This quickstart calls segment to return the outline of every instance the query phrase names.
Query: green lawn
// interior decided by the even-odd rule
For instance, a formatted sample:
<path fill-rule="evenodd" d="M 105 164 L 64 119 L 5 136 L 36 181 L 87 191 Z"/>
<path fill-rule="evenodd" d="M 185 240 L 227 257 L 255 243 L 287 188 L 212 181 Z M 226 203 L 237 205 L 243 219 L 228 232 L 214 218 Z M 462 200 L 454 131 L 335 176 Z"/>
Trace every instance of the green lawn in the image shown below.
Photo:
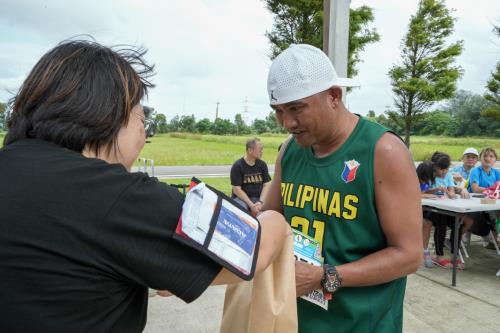
<path fill-rule="evenodd" d="M 231 186 L 229 177 L 220 177 L 216 178 L 204 177 L 200 177 L 199 179 L 217 189 L 223 192 L 229 196 L 231 195 Z M 171 179 L 167 178 L 165 179 L 161 179 L 161 181 L 170 184 L 189 184 L 191 178 L 179 178 Z"/>
<path fill-rule="evenodd" d="M 148 142 L 139 156 L 154 159 L 156 166 L 183 165 L 228 165 L 244 155 L 246 140 L 253 137 L 252 135 L 244 136 L 223 136 L 180 133 L 160 134 L 148 139 Z M 477 137 L 456 138 L 441 136 L 413 136 L 411 140 L 411 151 L 415 160 L 419 161 L 427 159 L 437 150 L 448 153 L 455 162 L 460 158 L 465 148 L 473 146 L 479 150 L 488 146 L 493 147 L 500 155 L 500 139 Z M 278 146 L 286 139 L 288 135 L 263 135 L 258 137 L 262 140 L 264 147 L 263 160 L 270 164 L 274 164 L 276 159 Z M 0 142 L 2 142 L 5 133 L 0 133 Z"/>
<path fill-rule="evenodd" d="M 141 156 L 154 159 L 156 165 L 214 165 L 231 164 L 244 154 L 244 145 L 247 139 L 253 136 L 223 136 L 178 133 L 173 134 L 164 134 L 153 137 L 143 150 Z M 479 150 L 487 146 L 494 147 L 500 154 L 500 139 L 490 138 L 458 138 L 434 136 L 416 136 L 411 138 L 411 151 L 415 161 L 427 160 L 437 150 L 448 153 L 455 161 L 460 159 L 465 148 L 472 146 Z M 286 139 L 287 135 L 275 135 L 271 136 L 259 136 L 265 146 L 263 160 L 273 165 L 277 155 L 277 147 Z"/>
<path fill-rule="evenodd" d="M 218 165 L 231 164 L 237 159 L 243 156 L 245 151 L 245 144 L 246 140 L 254 136 L 223 136 L 209 135 L 187 134 L 174 134 L 174 136 L 166 134 L 161 134 L 148 139 L 149 143 L 146 144 L 140 156 L 153 159 L 156 165 Z M 260 137 L 264 146 L 264 153 L 263 160 L 269 163 L 274 164 L 277 154 L 279 144 L 285 140 L 286 136 L 264 136 Z"/>
<path fill-rule="evenodd" d="M 500 139 L 492 138 L 485 138 L 469 137 L 455 138 L 443 136 L 415 136 L 411 138 L 411 144 L 410 149 L 415 160 L 418 161 L 429 159 L 433 152 L 438 150 L 449 154 L 454 161 L 459 160 L 462 156 L 464 150 L 468 147 L 475 147 L 479 152 L 482 148 L 489 147 L 493 147 L 500 155 Z"/>

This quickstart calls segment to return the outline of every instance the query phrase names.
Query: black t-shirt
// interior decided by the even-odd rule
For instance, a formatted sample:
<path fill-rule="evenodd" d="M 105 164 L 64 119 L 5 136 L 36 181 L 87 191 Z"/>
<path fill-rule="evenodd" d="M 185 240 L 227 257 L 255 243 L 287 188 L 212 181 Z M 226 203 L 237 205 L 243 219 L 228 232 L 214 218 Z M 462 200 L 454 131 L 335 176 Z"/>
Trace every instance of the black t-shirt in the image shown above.
<path fill-rule="evenodd" d="M 231 179 L 231 184 L 234 186 L 240 186 L 250 199 L 253 197 L 259 198 L 262 191 L 263 185 L 271 180 L 266 163 L 261 160 L 256 160 L 253 166 L 248 165 L 242 157 L 234 163 L 231 169 L 230 175 Z M 232 197 L 237 197 L 233 192 Z"/>
<path fill-rule="evenodd" d="M 0 150 L 0 332 L 140 332 L 145 328 L 147 309 L 147 287 L 168 290 L 187 302 L 194 300 L 206 289 L 220 270 L 220 266 L 195 250 L 183 245 L 172 238 L 181 210 L 184 197 L 177 190 L 141 173 L 128 173 L 123 166 L 93 159 L 44 141 L 31 139 L 17 142 Z"/>

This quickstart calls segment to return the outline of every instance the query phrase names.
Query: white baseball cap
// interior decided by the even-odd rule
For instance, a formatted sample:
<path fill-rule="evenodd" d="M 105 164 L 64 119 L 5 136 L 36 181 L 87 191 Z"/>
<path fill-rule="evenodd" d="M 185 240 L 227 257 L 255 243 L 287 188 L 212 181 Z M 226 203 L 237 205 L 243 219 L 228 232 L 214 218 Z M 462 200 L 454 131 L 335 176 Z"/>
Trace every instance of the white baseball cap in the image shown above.
<path fill-rule="evenodd" d="M 269 71 L 267 87 L 271 106 L 286 103 L 308 97 L 326 90 L 333 86 L 346 87 L 360 86 L 356 81 L 348 78 L 339 78 L 330 60 L 323 51 L 313 46 L 305 44 L 293 44 L 276 57 L 272 63 Z"/>
<path fill-rule="evenodd" d="M 469 154 L 473 154 L 477 156 L 479 156 L 479 155 L 478 151 L 474 148 L 470 147 L 470 148 L 465 149 L 463 153 L 463 155 Z"/>

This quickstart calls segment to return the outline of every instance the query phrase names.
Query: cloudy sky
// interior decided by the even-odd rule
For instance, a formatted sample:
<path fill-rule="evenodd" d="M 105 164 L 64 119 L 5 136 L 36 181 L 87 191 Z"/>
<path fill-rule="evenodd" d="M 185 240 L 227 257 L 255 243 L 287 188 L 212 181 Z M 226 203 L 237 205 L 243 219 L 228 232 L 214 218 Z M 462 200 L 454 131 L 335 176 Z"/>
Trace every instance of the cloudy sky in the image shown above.
<path fill-rule="evenodd" d="M 3 0 L 0 15 L 0 101 L 7 101 L 18 88 L 38 59 L 61 40 L 80 34 L 89 34 L 105 45 L 130 44 L 148 48 L 147 61 L 156 64 L 157 74 L 153 81 L 156 85 L 146 103 L 171 118 L 175 115 L 194 114 L 197 119 L 215 117 L 216 102 L 220 100 L 219 117 L 233 119 L 236 113 L 243 113 L 246 119 L 264 118 L 269 112 L 266 88 L 267 71 L 269 67 L 269 45 L 264 33 L 272 29 L 273 19 L 261 0 L 93 0 L 80 1 L 51 0 Z M 392 105 L 392 95 L 387 73 L 390 66 L 399 61 L 401 39 L 406 32 L 410 16 L 415 12 L 418 0 L 351 0 L 351 8 L 366 4 L 374 9 L 375 26 L 381 36 L 381 42 L 368 46 L 361 56 L 364 62 L 359 65 L 358 81 L 363 85 L 347 96 L 347 105 L 351 111 L 362 114 L 372 110 L 379 114 Z M 456 62 L 465 70 L 457 87 L 480 94 L 484 93 L 484 86 L 500 56 L 500 41 L 492 33 L 493 24 L 500 24 L 500 0 L 447 0 L 448 7 L 456 9 L 453 15 L 457 18 L 453 40 L 464 39 L 465 50 Z"/>

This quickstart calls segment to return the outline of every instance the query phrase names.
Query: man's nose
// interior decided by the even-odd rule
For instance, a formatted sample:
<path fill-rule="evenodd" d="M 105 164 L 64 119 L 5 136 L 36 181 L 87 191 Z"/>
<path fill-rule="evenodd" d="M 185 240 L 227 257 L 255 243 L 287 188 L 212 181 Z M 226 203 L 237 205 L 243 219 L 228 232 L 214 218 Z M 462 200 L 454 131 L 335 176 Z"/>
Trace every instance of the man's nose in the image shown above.
<path fill-rule="evenodd" d="M 282 116 L 282 124 L 285 129 L 289 130 L 293 130 L 297 126 L 297 122 L 295 117 L 286 112 L 284 112 Z"/>

